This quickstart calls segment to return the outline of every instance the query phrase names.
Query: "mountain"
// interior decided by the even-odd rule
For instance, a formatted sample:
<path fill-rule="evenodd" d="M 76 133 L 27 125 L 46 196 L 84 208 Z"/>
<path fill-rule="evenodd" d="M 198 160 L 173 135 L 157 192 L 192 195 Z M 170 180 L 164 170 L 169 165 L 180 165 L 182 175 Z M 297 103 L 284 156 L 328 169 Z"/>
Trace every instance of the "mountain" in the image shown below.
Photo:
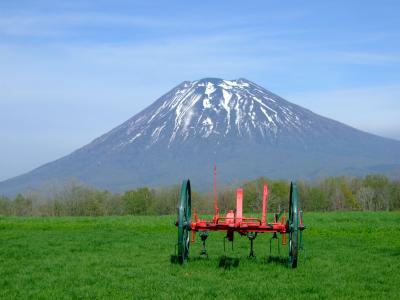
<path fill-rule="evenodd" d="M 161 97 L 148 107 L 119 126 L 69 155 L 40 167 L 28 173 L 0 183 L 0 194 L 10 195 L 28 188 L 37 188 L 51 184 L 75 180 L 101 188 L 118 191 L 139 186 L 155 186 L 177 184 L 184 178 L 191 178 L 194 186 L 203 189 L 212 184 L 212 166 L 215 160 L 218 166 L 218 181 L 223 184 L 236 183 L 261 176 L 276 178 L 313 178 L 330 175 L 361 175 L 378 172 L 394 176 L 400 176 L 400 142 L 366 133 L 322 116 L 287 101 L 247 79 L 229 80 L 206 78 L 201 80 L 183 82 Z"/>

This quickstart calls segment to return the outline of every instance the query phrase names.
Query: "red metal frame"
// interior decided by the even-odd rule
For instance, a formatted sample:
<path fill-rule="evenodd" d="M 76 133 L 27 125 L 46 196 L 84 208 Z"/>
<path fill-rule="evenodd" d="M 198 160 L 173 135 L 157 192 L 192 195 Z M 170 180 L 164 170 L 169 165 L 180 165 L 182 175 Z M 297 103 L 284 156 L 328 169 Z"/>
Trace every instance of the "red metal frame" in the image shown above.
<path fill-rule="evenodd" d="M 233 240 L 233 233 L 237 232 L 242 235 L 245 235 L 251 232 L 258 233 L 282 233 L 282 244 L 286 244 L 286 233 L 288 230 L 285 220 L 285 216 L 283 215 L 280 222 L 274 217 L 274 222 L 268 224 L 267 222 L 268 185 L 266 183 L 263 188 L 262 209 L 262 214 L 261 218 L 252 218 L 243 216 L 243 189 L 239 188 L 236 193 L 236 211 L 232 210 L 228 211 L 225 216 L 220 216 L 217 204 L 216 181 L 216 166 L 214 163 L 214 211 L 215 213 L 212 220 L 201 220 L 195 211 L 193 215 L 194 220 L 190 224 L 192 232 L 192 242 L 194 242 L 195 234 L 198 231 L 226 231 L 227 233 L 228 240 Z"/>

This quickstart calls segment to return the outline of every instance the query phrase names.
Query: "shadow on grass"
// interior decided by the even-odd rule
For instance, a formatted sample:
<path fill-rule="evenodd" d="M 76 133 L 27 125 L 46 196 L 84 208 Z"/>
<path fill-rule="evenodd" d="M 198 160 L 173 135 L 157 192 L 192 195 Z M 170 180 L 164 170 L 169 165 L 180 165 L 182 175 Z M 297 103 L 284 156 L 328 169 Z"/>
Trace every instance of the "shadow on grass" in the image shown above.
<path fill-rule="evenodd" d="M 231 268 L 232 267 L 237 268 L 239 264 L 239 258 L 235 258 L 226 256 L 225 255 L 219 258 L 218 266 L 219 268 L 223 268 L 226 270 L 230 270 Z"/>
<path fill-rule="evenodd" d="M 222 268 L 226 270 L 230 270 L 232 268 L 238 268 L 240 261 L 246 259 L 246 263 L 247 262 L 251 261 L 255 263 L 272 264 L 279 265 L 284 267 L 288 266 L 287 258 L 279 256 L 270 256 L 264 257 L 261 261 L 254 258 L 243 258 L 243 259 L 235 257 L 231 257 L 224 255 L 219 257 L 217 261 L 217 267 Z M 214 261 L 214 259 L 209 259 L 208 256 L 198 256 L 196 257 L 192 257 L 188 258 L 187 262 L 207 262 Z M 171 263 L 175 264 L 179 264 L 178 256 L 174 255 L 171 255 Z"/>
<path fill-rule="evenodd" d="M 187 262 L 195 262 L 200 261 L 204 262 L 205 261 L 209 261 L 209 260 L 208 256 L 195 256 L 193 257 L 189 257 L 187 258 Z M 179 259 L 177 255 L 171 255 L 170 258 L 170 262 L 173 264 L 182 264 L 182 263 Z"/>
<path fill-rule="evenodd" d="M 287 258 L 279 256 L 268 256 L 264 259 L 264 263 L 269 264 L 274 263 L 272 264 L 281 265 L 286 267 L 288 266 L 288 262 Z"/>

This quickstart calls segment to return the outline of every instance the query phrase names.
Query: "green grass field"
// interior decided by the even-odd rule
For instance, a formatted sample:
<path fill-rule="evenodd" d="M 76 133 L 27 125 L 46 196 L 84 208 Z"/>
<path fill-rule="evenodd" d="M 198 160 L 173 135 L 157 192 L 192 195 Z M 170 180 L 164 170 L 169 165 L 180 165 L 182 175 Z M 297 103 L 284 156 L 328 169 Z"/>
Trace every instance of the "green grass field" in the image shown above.
<path fill-rule="evenodd" d="M 255 242 L 256 259 L 248 259 L 249 241 L 244 237 L 235 236 L 234 252 L 228 247 L 226 255 L 241 258 L 238 268 L 225 269 L 218 267 L 219 258 L 223 255 L 223 234 L 211 233 L 208 241 L 209 259 L 199 259 L 200 241 L 193 244 L 190 251 L 191 260 L 183 266 L 170 264 L 170 256 L 174 250 L 177 235 L 173 216 L 161 217 L 108 217 L 22 218 L 0 217 L 0 298 L 7 299 L 47 298 L 83 298 L 210 299 L 216 298 L 241 299 L 275 298 L 280 299 L 305 299 L 324 298 L 344 299 L 367 298 L 400 299 L 400 213 L 372 213 L 351 212 L 345 213 L 309 213 L 304 215 L 304 221 L 308 228 L 304 233 L 307 260 L 300 258 L 298 269 L 288 269 L 283 263 L 267 261 L 270 234 L 259 235 Z M 281 255 L 287 257 L 287 247 L 281 249 Z"/>

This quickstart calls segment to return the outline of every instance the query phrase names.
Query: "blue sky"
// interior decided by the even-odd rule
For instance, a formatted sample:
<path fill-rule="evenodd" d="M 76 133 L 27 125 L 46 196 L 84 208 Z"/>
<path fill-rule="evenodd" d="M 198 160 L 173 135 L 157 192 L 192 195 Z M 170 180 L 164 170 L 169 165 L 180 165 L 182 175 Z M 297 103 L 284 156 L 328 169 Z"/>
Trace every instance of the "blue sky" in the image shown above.
<path fill-rule="evenodd" d="M 65 1 L 4 1 L 0 1 L 0 180 L 26 172 L 42 164 L 66 155 L 128 119 L 180 82 L 207 77 L 221 77 L 227 79 L 243 77 L 253 81 L 289 100 L 321 114 L 366 131 L 400 140 L 400 2 L 396 1 Z"/>

